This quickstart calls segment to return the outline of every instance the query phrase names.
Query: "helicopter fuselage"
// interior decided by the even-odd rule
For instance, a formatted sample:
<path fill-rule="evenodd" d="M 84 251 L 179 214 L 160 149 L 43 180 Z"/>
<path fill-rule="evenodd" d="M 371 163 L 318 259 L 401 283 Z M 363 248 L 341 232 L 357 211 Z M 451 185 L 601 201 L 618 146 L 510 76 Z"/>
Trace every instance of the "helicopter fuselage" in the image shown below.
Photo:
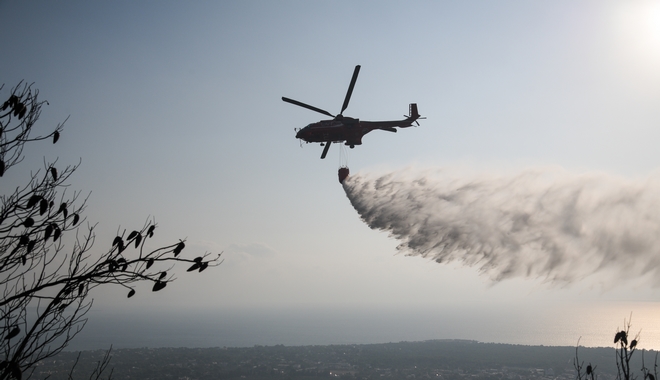
<path fill-rule="evenodd" d="M 324 120 L 314 123 L 312 123 L 297 131 L 296 137 L 308 143 L 334 143 L 345 142 L 345 145 L 352 147 L 362 144 L 362 137 L 371 131 L 379 129 L 396 132 L 395 127 L 403 128 L 412 126 L 413 119 L 386 121 L 361 121 L 358 119 L 347 117 L 343 117 L 330 120 Z"/>
<path fill-rule="evenodd" d="M 332 117 L 334 118 L 330 120 L 323 120 L 308 125 L 303 128 L 296 130 L 296 137 L 308 143 L 320 143 L 325 146 L 321 155 L 321 159 L 325 158 L 331 144 L 343 142 L 351 148 L 362 144 L 362 138 L 365 134 L 378 129 L 393 132 L 397 132 L 396 127 L 402 128 L 411 127 L 413 122 L 417 123 L 417 120 L 421 118 L 418 112 L 416 103 L 411 103 L 409 107 L 409 115 L 403 120 L 381 121 L 361 121 L 357 119 L 343 116 L 343 112 L 347 109 L 361 66 L 357 65 L 354 70 L 340 113 L 335 116 L 327 111 L 293 99 L 282 97 L 282 101 L 301 107 Z"/>

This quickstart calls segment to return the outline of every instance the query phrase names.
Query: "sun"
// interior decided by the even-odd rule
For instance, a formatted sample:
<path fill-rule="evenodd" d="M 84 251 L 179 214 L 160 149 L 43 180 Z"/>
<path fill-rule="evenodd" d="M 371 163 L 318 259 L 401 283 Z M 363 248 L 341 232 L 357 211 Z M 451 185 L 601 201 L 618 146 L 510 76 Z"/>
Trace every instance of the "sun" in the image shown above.
<path fill-rule="evenodd" d="M 655 3 L 649 10 L 647 21 L 649 30 L 652 36 L 656 41 L 660 41 L 660 3 Z"/>
<path fill-rule="evenodd" d="M 614 10 L 615 19 L 613 41 L 619 54 L 625 56 L 634 63 L 637 68 L 651 69 L 657 72 L 657 66 L 660 62 L 660 1 L 632 1 L 618 3 Z"/>

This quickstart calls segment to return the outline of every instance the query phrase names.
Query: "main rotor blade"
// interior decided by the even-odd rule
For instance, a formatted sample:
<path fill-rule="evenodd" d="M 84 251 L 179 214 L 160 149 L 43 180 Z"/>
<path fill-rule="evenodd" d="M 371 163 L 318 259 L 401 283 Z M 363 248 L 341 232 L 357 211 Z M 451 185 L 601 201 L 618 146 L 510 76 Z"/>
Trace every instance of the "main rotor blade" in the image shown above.
<path fill-rule="evenodd" d="M 346 109 L 348 105 L 355 85 L 360 69 L 361 65 L 357 65 L 354 70 L 354 72 L 347 92 L 342 108 L 340 114 L 343 114 L 344 110 Z"/>
<path fill-rule="evenodd" d="M 324 114 L 334 118 L 335 116 L 331 114 L 327 111 L 321 109 L 289 98 L 283 97 L 282 96 L 282 100 L 289 103 L 305 108 Z"/>
<path fill-rule="evenodd" d="M 327 141 L 321 156 L 321 159 L 324 159 L 326 156 L 328 152 L 329 148 L 331 144 L 331 142 L 329 141 Z"/>

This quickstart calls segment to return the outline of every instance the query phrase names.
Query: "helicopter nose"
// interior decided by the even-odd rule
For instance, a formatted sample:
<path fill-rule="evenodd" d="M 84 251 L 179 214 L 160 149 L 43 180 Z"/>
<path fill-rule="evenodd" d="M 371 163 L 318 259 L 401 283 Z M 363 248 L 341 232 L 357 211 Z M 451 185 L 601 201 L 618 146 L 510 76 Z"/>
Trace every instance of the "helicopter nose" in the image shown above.
<path fill-rule="evenodd" d="M 301 128 L 303 129 L 298 129 L 296 134 L 296 138 L 303 139 L 308 134 L 308 130 L 307 132 L 306 128 Z"/>

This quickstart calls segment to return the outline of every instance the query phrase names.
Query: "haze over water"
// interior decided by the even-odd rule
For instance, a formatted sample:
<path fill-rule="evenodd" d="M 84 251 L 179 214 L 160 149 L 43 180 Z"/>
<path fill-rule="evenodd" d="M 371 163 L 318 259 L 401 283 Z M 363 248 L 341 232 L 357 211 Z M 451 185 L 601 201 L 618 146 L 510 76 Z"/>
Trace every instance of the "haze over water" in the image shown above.
<path fill-rule="evenodd" d="M 482 307 L 471 310 L 436 310 L 417 308 L 398 310 L 384 308 L 375 310 L 337 309 L 332 310 L 282 309 L 277 312 L 261 310 L 221 311 L 192 315 L 184 312 L 163 314 L 140 314 L 128 320 L 120 314 L 104 310 L 92 312 L 87 327 L 71 345 L 70 350 L 106 349 L 112 344 L 114 348 L 165 347 L 245 347 L 282 344 L 287 346 L 345 344 L 362 344 L 439 339 L 463 339 L 487 342 L 528 345 L 575 346 L 580 338 L 580 345 L 591 347 L 613 347 L 613 337 L 618 328 L 622 328 L 624 320 L 633 310 L 631 336 L 641 331 L 640 348 L 660 350 L 660 329 L 656 322 L 660 317 L 660 306 L 650 302 L 622 302 L 606 306 L 593 304 L 575 305 L 565 310 L 531 309 L 522 314 L 514 312 L 485 312 Z"/>

